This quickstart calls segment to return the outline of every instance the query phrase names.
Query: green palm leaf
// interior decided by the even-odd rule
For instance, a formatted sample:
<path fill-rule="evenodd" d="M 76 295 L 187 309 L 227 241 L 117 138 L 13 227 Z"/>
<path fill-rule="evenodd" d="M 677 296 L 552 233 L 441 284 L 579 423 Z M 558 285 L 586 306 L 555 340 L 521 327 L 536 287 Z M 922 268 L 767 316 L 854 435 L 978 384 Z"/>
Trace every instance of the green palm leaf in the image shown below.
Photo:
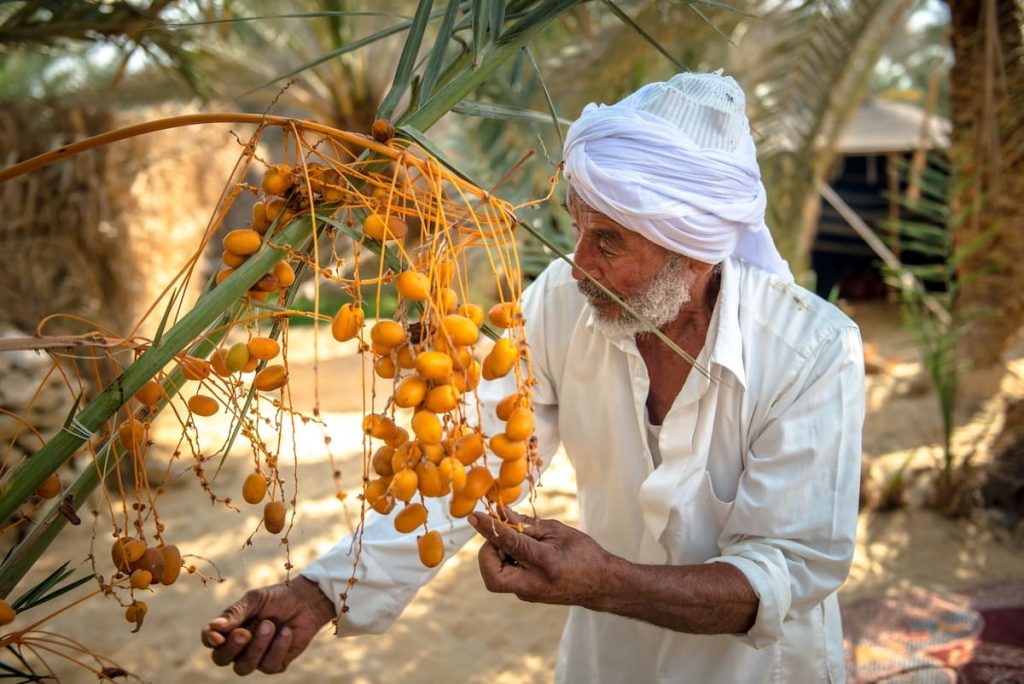
<path fill-rule="evenodd" d="M 414 17 L 409 27 L 409 34 L 402 50 L 391 88 L 388 92 L 378 109 L 377 118 L 390 119 L 398 102 L 408 89 L 411 82 L 416 60 L 431 12 L 432 0 L 420 0 Z"/>
<path fill-rule="evenodd" d="M 450 0 L 444 15 L 428 62 L 423 74 L 421 88 L 421 94 L 428 97 L 432 94 L 439 78 L 444 62 L 447 46 L 451 38 L 456 13 L 460 6 L 460 0 Z"/>

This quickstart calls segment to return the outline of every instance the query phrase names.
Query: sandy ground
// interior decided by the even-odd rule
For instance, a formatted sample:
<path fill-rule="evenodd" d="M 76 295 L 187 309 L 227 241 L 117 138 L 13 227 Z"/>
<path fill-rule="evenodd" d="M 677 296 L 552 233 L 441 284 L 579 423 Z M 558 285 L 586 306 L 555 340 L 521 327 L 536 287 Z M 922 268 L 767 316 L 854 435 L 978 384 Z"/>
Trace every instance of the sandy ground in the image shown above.
<path fill-rule="evenodd" d="M 476 540 L 447 563 L 436 580 L 422 591 L 396 624 L 384 635 L 337 640 L 325 631 L 287 673 L 271 678 L 255 673 L 247 681 L 458 682 L 520 683 L 550 681 L 565 609 L 521 603 L 514 598 L 487 593 L 476 570 Z M 220 574 L 225 581 L 204 584 L 192 576 L 143 596 L 150 609 L 142 632 L 134 635 L 114 601 L 94 598 L 49 622 L 47 629 L 75 638 L 150 683 L 229 682 L 238 678 L 228 669 L 214 667 L 198 638 L 200 626 L 248 588 L 284 579 L 285 546 L 261 530 L 245 545 L 257 522 L 257 508 L 241 504 L 241 513 L 212 505 L 180 460 L 157 507 L 168 537 L 184 551 L 205 559 L 187 558 L 207 574 Z M 893 514 L 861 514 L 859 543 L 850 578 L 840 593 L 843 602 L 913 586 L 954 590 L 998 579 L 1024 576 L 1024 543 L 978 517 L 953 522 L 914 505 Z M 320 337 L 319 404 L 324 425 L 299 424 L 295 432 L 300 501 L 289 538 L 290 562 L 299 568 L 346 533 L 358 515 L 357 501 L 351 495 L 344 505 L 337 500 L 323 438 L 326 434 L 345 489 L 351 490 L 360 478 L 360 360 L 351 347 Z M 869 403 L 864 444 L 875 477 L 882 478 L 910 459 L 911 501 L 923 499 L 926 472 L 935 462 L 940 429 L 934 397 L 921 380 L 912 343 L 899 327 L 896 311 L 877 305 L 853 310 L 867 340 L 877 346 L 887 372 L 869 377 Z M 985 458 L 985 443 L 998 428 L 1004 400 L 1024 395 L 1024 350 L 1013 354 L 998 397 L 965 406 L 957 438 L 978 446 L 978 458 Z M 564 459 L 557 459 L 545 475 L 538 513 L 572 523 L 577 517 L 573 474 Z M 296 331 L 292 334 L 290 359 L 295 408 L 310 414 L 314 395 L 310 334 Z M 29 578 L 37 578 L 67 559 L 79 564 L 89 551 L 88 515 L 84 526 L 66 529 Z M 251 455 L 237 447 L 213 486 L 218 492 L 235 496 L 251 466 Z M 164 463 L 174 449 L 176 425 L 164 419 L 155 431 L 154 465 Z M 202 424 L 202 447 L 211 452 L 227 432 L 226 421 L 212 418 Z M 50 659 L 62 682 L 93 682 L 94 675 Z M 97 541 L 97 555 L 106 571 L 110 527 L 104 527 Z M 15 627 L 32 620 L 34 611 L 19 617 Z"/>

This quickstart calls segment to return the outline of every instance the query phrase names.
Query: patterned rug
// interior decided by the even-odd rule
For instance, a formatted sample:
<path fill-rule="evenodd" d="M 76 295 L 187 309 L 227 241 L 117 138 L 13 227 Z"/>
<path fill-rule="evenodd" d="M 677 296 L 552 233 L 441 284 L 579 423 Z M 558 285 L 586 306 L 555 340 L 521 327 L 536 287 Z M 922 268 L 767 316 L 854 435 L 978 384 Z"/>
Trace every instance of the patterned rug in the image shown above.
<path fill-rule="evenodd" d="M 899 596 L 865 599 L 842 607 L 849 683 L 862 684 L 876 682 L 890 684 L 1024 684 L 1024 580 L 1012 580 L 989 585 L 961 593 L 936 593 L 914 588 Z"/>

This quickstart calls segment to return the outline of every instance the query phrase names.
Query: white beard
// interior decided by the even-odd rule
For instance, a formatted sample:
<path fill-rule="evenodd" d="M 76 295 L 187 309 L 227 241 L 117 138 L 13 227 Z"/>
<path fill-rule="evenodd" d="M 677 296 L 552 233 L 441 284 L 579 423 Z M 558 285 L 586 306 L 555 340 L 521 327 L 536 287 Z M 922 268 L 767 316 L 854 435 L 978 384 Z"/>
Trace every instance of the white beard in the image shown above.
<path fill-rule="evenodd" d="M 650 327 L 640 320 L 645 319 L 659 329 L 674 320 L 683 306 L 690 301 L 692 286 L 695 279 L 694 273 L 685 268 L 686 262 L 684 258 L 676 256 L 671 258 L 657 274 L 646 290 L 635 295 L 620 298 L 638 314 L 639 319 L 621 307 L 610 315 L 595 306 L 596 324 L 607 336 L 636 336 L 650 332 Z M 598 303 L 613 301 L 590 280 L 577 281 L 577 287 L 592 306 Z"/>

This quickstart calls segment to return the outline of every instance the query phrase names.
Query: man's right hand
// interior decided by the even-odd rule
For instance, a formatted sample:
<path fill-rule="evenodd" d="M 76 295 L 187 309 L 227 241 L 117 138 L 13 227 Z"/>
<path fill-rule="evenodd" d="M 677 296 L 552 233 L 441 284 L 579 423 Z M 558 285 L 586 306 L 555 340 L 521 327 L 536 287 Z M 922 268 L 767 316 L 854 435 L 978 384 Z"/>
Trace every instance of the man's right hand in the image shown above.
<path fill-rule="evenodd" d="M 231 664 L 238 675 L 247 675 L 256 669 L 269 674 L 283 672 L 292 660 L 302 652 L 321 628 L 336 616 L 335 606 L 316 584 L 300 576 L 286 584 L 278 584 L 248 591 L 241 599 L 230 606 L 217 618 L 209 622 L 202 631 L 202 644 L 212 649 L 212 659 L 219 667 Z"/>

